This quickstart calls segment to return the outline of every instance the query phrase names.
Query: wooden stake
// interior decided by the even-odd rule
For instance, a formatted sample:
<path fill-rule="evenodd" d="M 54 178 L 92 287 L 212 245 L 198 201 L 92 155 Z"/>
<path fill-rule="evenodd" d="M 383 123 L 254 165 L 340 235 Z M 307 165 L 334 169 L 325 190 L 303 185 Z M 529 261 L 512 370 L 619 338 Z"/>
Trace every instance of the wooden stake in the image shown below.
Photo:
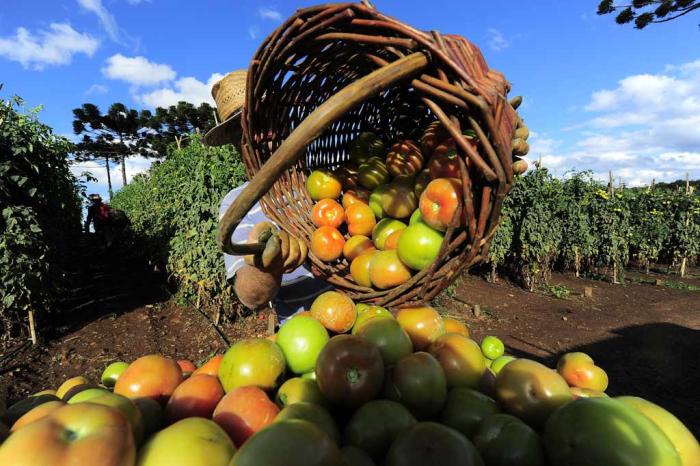
<path fill-rule="evenodd" d="M 614 179 L 612 171 L 609 171 L 609 176 L 608 191 L 610 195 L 614 195 L 615 190 L 614 185 Z"/>
<path fill-rule="evenodd" d="M 28 312 L 28 317 L 30 330 L 31 340 L 33 345 L 36 345 L 37 343 L 36 327 L 35 322 L 33 310 L 30 309 Z"/>

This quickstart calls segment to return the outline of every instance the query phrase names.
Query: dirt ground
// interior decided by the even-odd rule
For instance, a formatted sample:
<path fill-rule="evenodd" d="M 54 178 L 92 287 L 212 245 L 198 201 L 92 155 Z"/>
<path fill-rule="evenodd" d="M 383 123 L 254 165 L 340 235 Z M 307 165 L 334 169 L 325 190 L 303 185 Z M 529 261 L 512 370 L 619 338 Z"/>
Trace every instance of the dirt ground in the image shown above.
<path fill-rule="evenodd" d="M 606 370 L 610 378 L 609 395 L 635 394 L 661 404 L 679 417 L 697 434 L 700 430 L 700 292 L 676 288 L 679 281 L 671 276 L 647 276 L 631 273 L 625 286 L 555 274 L 550 282 L 569 294 L 560 299 L 549 293 L 531 293 L 502 280 L 494 284 L 474 275 L 466 275 L 436 300 L 435 305 L 443 312 L 468 323 L 474 338 L 478 340 L 487 335 L 497 335 L 503 339 L 510 354 L 538 359 L 552 366 L 563 352 L 584 351 Z M 47 341 L 37 348 L 24 343 L 0 353 L 0 395 L 10 402 L 42 389 L 54 388 L 68 377 L 83 375 L 96 382 L 103 368 L 114 360 L 130 361 L 141 355 L 159 353 L 178 359 L 185 358 L 198 363 L 225 349 L 227 344 L 204 316 L 194 309 L 176 305 L 148 281 L 137 277 L 126 279 L 114 268 L 108 289 L 95 290 L 96 295 L 117 295 L 117 299 L 92 302 L 61 322 L 56 323 Z M 229 340 L 264 335 L 267 329 L 266 316 L 249 316 L 223 326 L 222 330 Z M 700 277 L 694 276 L 682 282 L 700 289 Z M 672 281 L 662 286 L 653 285 L 655 278 Z M 592 298 L 583 297 L 584 287 L 592 287 Z"/>

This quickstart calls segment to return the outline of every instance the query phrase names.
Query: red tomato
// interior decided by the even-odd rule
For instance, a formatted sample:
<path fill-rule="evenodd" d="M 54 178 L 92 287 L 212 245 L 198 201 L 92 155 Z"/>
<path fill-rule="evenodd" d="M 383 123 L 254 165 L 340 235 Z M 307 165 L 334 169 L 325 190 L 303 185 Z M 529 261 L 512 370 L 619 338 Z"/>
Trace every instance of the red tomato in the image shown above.
<path fill-rule="evenodd" d="M 328 226 L 322 226 L 313 232 L 311 239 L 311 243 L 310 248 L 312 253 L 317 257 L 323 261 L 328 262 L 334 261 L 341 257 L 345 241 L 343 235 L 335 228 Z"/>
<path fill-rule="evenodd" d="M 319 227 L 324 226 L 329 226 L 335 228 L 340 227 L 344 220 L 344 209 L 338 202 L 332 199 L 322 199 L 316 203 L 312 209 L 312 220 L 315 226 Z"/>
<path fill-rule="evenodd" d="M 244 386 L 227 393 L 221 400 L 214 411 L 212 419 L 224 429 L 235 443 L 238 448 L 252 435 L 273 422 L 279 411 L 279 407 L 271 401 L 265 392 L 258 387 L 250 386 Z"/>
<path fill-rule="evenodd" d="M 454 178 L 440 178 L 431 181 L 421 195 L 419 206 L 422 218 L 424 223 L 439 231 L 446 231 L 457 209 L 461 208 L 462 202 L 462 189 L 461 182 Z"/>
<path fill-rule="evenodd" d="M 224 395 L 224 391 L 217 377 L 204 374 L 200 374 L 191 376 L 177 387 L 170 398 L 166 406 L 165 411 L 166 419 L 170 424 L 187 417 L 199 417 L 210 418 L 216 406 Z"/>

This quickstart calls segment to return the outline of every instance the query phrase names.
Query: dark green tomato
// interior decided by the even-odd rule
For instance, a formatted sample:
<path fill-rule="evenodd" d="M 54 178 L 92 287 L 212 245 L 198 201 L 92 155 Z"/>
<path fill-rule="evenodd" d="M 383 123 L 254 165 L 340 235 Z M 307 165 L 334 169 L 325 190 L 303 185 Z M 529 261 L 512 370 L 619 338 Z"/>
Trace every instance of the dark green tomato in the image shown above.
<path fill-rule="evenodd" d="M 466 387 L 458 387 L 450 390 L 447 396 L 447 400 L 440 414 L 440 422 L 459 431 L 471 439 L 478 425 L 485 418 L 501 411 L 493 399 L 477 391 Z"/>
<path fill-rule="evenodd" d="M 320 405 L 310 402 L 298 402 L 287 406 L 281 410 L 275 419 L 275 422 L 291 419 L 298 419 L 308 421 L 315 425 L 329 436 L 338 445 L 340 441 L 340 434 L 337 426 L 333 418 L 327 410 Z"/>
<path fill-rule="evenodd" d="M 360 407 L 353 415 L 346 427 L 343 436 L 343 444 L 352 445 L 361 449 L 378 461 L 382 459 L 397 436 L 402 432 L 417 422 L 413 415 L 402 405 L 396 402 L 388 400 L 373 400 Z"/>
<path fill-rule="evenodd" d="M 248 439 L 233 457 L 229 466 L 348 466 L 339 449 L 330 437 L 313 424 L 307 421 L 293 419 L 273 423 L 258 432 Z"/>
<path fill-rule="evenodd" d="M 478 452 L 471 442 L 459 432 L 444 425 L 432 422 L 422 422 L 416 424 L 398 436 L 392 445 L 386 457 L 385 466 L 485 466 Z"/>
<path fill-rule="evenodd" d="M 413 347 L 411 340 L 407 333 L 395 319 L 385 318 L 375 318 L 365 323 L 356 334 L 372 342 L 380 351 L 385 365 L 392 366 L 402 358 L 412 353 Z"/>
<path fill-rule="evenodd" d="M 376 397 L 382 388 L 384 376 L 384 367 L 382 357 L 378 348 L 364 338 L 352 335 L 339 335 L 330 339 L 319 355 L 316 366 L 317 383 L 324 397 L 332 403 L 349 407 L 357 407 Z"/>
<path fill-rule="evenodd" d="M 506 466 L 510 465 L 527 466 L 544 466 L 546 462 L 543 448 L 540 438 L 534 430 L 519 419 L 513 416 L 505 414 L 494 414 L 480 422 L 472 439 L 487 466 Z"/>
<path fill-rule="evenodd" d="M 437 360 L 427 352 L 416 352 L 399 360 L 391 371 L 390 379 L 386 384 L 384 393 L 386 397 L 404 405 L 419 419 L 426 419 L 438 413 L 444 405 L 447 395 L 446 379 L 442 368 Z"/>
<path fill-rule="evenodd" d="M 362 450 L 356 447 L 347 445 L 341 448 L 342 453 L 349 466 L 375 466 L 374 462 L 369 455 Z"/>

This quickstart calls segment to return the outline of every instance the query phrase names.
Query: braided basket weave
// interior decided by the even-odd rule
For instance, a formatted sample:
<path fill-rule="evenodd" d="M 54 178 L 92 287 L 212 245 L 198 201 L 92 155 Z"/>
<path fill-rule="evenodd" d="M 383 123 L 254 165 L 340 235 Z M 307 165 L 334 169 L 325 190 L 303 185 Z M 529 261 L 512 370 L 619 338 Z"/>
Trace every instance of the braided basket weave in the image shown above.
<path fill-rule="evenodd" d="M 455 220 L 448 229 L 438 258 L 429 268 L 414 275 L 408 282 L 382 292 L 357 285 L 350 276 L 348 262 L 326 263 L 309 254 L 311 271 L 348 294 L 354 300 L 395 308 L 411 306 L 429 301 L 450 283 L 459 272 L 484 260 L 499 220 L 502 203 L 513 181 L 511 146 L 518 116 L 506 99 L 510 87 L 503 74 L 489 69 L 479 49 L 463 37 L 420 31 L 379 12 L 367 2 L 322 5 L 299 10 L 261 44 L 248 70 L 246 102 L 242 113 L 242 154 L 251 182 L 221 220 L 217 238 L 224 251 L 237 255 L 261 251 L 262 245 L 231 244 L 230 235 L 258 198 L 266 214 L 284 229 L 308 242 L 315 228 L 310 217 L 313 203 L 305 187 L 306 174 L 318 167 L 334 168 L 349 158 L 348 143 L 362 131 L 372 131 L 388 142 L 404 138 L 419 139 L 428 124 L 439 119 L 456 142 L 460 158 L 466 226 Z M 476 150 L 461 135 L 464 130 L 474 130 L 480 143 Z"/>

